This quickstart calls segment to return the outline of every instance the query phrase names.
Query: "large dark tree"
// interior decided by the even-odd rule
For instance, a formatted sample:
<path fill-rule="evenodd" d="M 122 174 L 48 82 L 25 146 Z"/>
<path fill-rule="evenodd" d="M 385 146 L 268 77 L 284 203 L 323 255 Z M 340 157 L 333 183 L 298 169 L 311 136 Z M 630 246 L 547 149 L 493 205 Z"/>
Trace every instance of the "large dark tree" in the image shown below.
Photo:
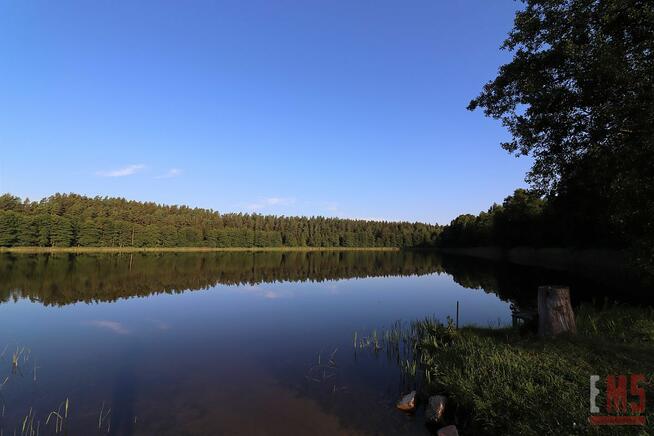
<path fill-rule="evenodd" d="M 514 27 L 502 47 L 513 52 L 513 60 L 500 68 L 497 77 L 485 85 L 481 94 L 470 102 L 469 109 L 483 108 L 485 114 L 502 121 L 512 134 L 512 140 L 501 145 L 513 154 L 534 156 L 534 164 L 527 177 L 534 187 L 548 196 L 561 215 L 569 215 L 568 228 L 575 228 L 588 239 L 601 238 L 651 246 L 654 241 L 654 107 L 654 0 L 524 0 L 525 8 L 516 13 Z"/>

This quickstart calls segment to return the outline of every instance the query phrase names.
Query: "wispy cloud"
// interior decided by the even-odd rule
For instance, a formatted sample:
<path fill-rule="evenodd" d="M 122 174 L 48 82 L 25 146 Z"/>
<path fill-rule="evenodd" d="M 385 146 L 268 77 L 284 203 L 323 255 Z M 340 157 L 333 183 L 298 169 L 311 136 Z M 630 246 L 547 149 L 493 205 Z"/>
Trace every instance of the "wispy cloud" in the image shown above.
<path fill-rule="evenodd" d="M 269 197 L 259 201 L 246 205 L 246 208 L 251 211 L 257 211 L 273 206 L 287 206 L 295 204 L 295 199 L 290 197 Z"/>
<path fill-rule="evenodd" d="M 128 165 L 124 167 L 112 170 L 106 171 L 99 171 L 95 174 L 102 177 L 121 177 L 133 175 L 147 167 L 143 164 L 131 164 L 133 165 Z"/>
<path fill-rule="evenodd" d="M 239 287 L 235 290 L 240 293 L 253 295 L 267 299 L 281 299 L 292 298 L 295 296 L 294 292 L 289 289 L 280 288 L 279 286 L 272 285 L 246 285 L 244 286 L 237 286 Z"/>
<path fill-rule="evenodd" d="M 324 205 L 324 210 L 330 212 L 334 213 L 339 211 L 339 204 L 336 202 L 325 202 Z"/>
<path fill-rule="evenodd" d="M 105 329 L 117 334 L 125 335 L 130 333 L 128 329 L 122 324 L 120 322 L 107 320 L 93 320 L 86 323 L 99 328 Z"/>
<path fill-rule="evenodd" d="M 176 168 L 172 168 L 165 173 L 154 178 L 158 179 L 164 179 L 176 177 L 181 175 L 183 171 L 180 169 Z"/>
<path fill-rule="evenodd" d="M 156 319 L 149 319 L 149 320 L 154 326 L 157 330 L 159 330 L 163 331 L 168 330 L 171 328 L 169 324 L 163 321 Z"/>

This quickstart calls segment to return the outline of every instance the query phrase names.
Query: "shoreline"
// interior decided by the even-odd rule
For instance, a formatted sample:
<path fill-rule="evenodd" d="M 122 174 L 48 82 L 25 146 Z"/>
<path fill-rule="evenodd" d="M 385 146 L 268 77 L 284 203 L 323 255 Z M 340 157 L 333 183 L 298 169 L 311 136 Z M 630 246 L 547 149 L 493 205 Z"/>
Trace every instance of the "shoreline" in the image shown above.
<path fill-rule="evenodd" d="M 598 276 L 606 278 L 613 278 L 617 276 L 624 278 L 638 278 L 638 273 L 629 262 L 629 255 L 625 250 L 600 248 L 537 247 L 526 247 L 522 246 L 507 248 L 495 246 L 477 246 L 475 247 L 460 247 L 440 248 L 439 251 L 446 254 L 471 257 L 494 261 L 507 262 L 520 265 L 532 266 L 586 275 Z"/>
<path fill-rule="evenodd" d="M 385 333 L 386 342 L 381 345 L 399 362 L 407 362 L 400 370 L 411 379 L 423 403 L 433 395 L 444 395 L 452 405 L 445 407 L 444 424 L 455 424 L 467 434 L 525 434 L 591 434 L 597 434 L 588 420 L 587 395 L 589 373 L 603 374 L 642 374 L 651 378 L 654 361 L 654 311 L 650 308 L 613 305 L 600 309 L 588 304 L 576 308 L 575 316 L 577 332 L 544 338 L 538 336 L 533 326 L 493 328 L 470 325 L 459 329 L 451 322 L 444 324 L 434 318 L 414 321 L 411 328 L 400 327 Z M 640 416 L 651 425 L 654 415 L 651 410 L 642 412 Z M 642 386 L 647 396 L 654 394 L 652 384 Z M 558 401 L 552 401 L 552 392 L 558 393 Z"/>
<path fill-rule="evenodd" d="M 303 252 L 326 251 L 390 251 L 388 252 L 400 251 L 399 247 L 0 247 L 0 253 L 14 253 L 31 254 L 54 253 L 70 253 L 74 254 L 91 253 L 128 253 L 149 252 L 153 253 L 168 252 L 172 253 L 193 252 Z"/>

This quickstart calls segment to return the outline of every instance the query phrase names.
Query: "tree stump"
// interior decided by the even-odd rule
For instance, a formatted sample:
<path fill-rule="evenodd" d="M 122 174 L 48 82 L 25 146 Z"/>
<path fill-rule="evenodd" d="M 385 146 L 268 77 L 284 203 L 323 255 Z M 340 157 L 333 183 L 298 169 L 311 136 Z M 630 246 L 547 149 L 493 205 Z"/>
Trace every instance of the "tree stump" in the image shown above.
<path fill-rule="evenodd" d="M 570 292 L 568 287 L 560 286 L 539 286 L 538 291 L 538 332 L 539 336 L 555 336 L 564 333 L 576 333 L 576 327 L 574 315 L 570 300 Z"/>

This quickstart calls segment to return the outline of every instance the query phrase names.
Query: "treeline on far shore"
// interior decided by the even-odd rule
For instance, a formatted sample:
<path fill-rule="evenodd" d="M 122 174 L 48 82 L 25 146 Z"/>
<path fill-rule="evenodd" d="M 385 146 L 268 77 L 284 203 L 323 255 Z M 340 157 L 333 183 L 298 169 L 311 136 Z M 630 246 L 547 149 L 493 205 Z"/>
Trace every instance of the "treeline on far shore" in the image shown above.
<path fill-rule="evenodd" d="M 498 247 L 506 249 L 518 247 L 588 249 L 603 249 L 627 255 L 626 259 L 636 271 L 647 272 L 649 276 L 654 277 L 654 253 L 652 249 L 654 236 L 651 232 L 651 218 L 645 216 L 644 212 L 636 209 L 629 220 L 633 222 L 640 220 L 639 224 L 635 225 L 612 214 L 607 206 L 599 202 L 594 203 L 587 198 L 575 197 L 569 194 L 544 196 L 533 190 L 517 189 L 513 194 L 505 198 L 502 204 L 493 204 L 490 208 L 475 215 L 467 214 L 460 215 L 443 227 L 437 242 L 439 248 Z"/>
<path fill-rule="evenodd" d="M 441 226 L 420 223 L 375 221 L 317 217 L 291 217 L 236 213 L 222 214 L 212 210 L 182 206 L 167 206 L 149 202 L 130 201 L 122 198 L 96 197 L 92 198 L 75 194 L 56 194 L 38 201 L 32 201 L 4 193 L 0 198 L 0 247 L 260 247 L 430 247 L 436 245 Z"/>
<path fill-rule="evenodd" d="M 605 212 L 602 204 L 591 206 L 572 196 L 544 196 L 533 190 L 517 189 L 500 204 L 496 204 L 476 215 L 468 214 L 460 215 L 445 226 L 420 223 L 374 221 L 318 217 L 290 217 L 253 214 L 221 214 L 212 210 L 129 201 L 121 198 L 87 197 L 75 194 L 59 194 L 34 202 L 7 194 L 0 196 L 0 247 L 41 247 L 59 249 L 70 247 L 125 247 L 159 249 L 179 249 L 183 247 L 230 248 L 307 248 L 449 248 L 493 246 L 498 247 L 556 247 L 626 249 L 637 257 L 643 252 L 639 265 L 649 270 L 652 264 L 642 246 L 644 241 L 650 241 L 637 228 L 623 225 Z"/>
<path fill-rule="evenodd" d="M 634 228 L 626 227 L 602 210 L 607 206 L 600 204 L 595 204 L 594 209 L 581 199 L 562 196 L 544 196 L 533 190 L 517 189 L 500 204 L 492 204 L 489 209 L 476 214 L 463 214 L 458 216 L 442 229 L 438 242 L 441 247 L 476 247 L 485 246 L 514 247 L 522 246 L 533 247 L 579 247 L 626 248 L 643 239 L 641 234 L 637 234 Z"/>

